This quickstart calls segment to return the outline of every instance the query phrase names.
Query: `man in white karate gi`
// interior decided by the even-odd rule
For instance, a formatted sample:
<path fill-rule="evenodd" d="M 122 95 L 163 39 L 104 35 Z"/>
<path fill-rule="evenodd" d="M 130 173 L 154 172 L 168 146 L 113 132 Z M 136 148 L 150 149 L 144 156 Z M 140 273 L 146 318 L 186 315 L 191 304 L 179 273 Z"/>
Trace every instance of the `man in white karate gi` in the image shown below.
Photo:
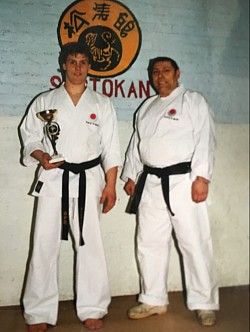
<path fill-rule="evenodd" d="M 24 315 L 30 332 L 45 332 L 50 325 L 55 325 L 57 321 L 58 307 L 58 264 L 61 239 L 67 240 L 69 229 L 71 230 L 75 250 L 77 254 L 75 286 L 77 316 L 84 324 L 87 329 L 94 330 L 103 327 L 103 318 L 107 313 L 110 300 L 110 295 L 106 265 L 99 223 L 101 212 L 106 213 L 115 206 L 117 169 L 121 162 L 116 115 L 113 105 L 108 97 L 93 91 L 87 85 L 87 76 L 90 65 L 87 51 L 84 46 L 77 43 L 71 43 L 62 47 L 59 57 L 59 61 L 63 76 L 63 83 L 59 88 L 43 93 L 37 97 L 31 105 L 20 127 L 20 131 L 23 142 L 23 162 L 26 166 L 40 164 L 39 174 L 32 194 L 38 197 L 32 256 L 30 262 L 23 300 L 24 308 Z M 49 111 L 53 114 L 54 120 L 48 125 L 48 121 L 42 121 L 45 113 Z M 64 161 L 58 161 L 58 155 L 62 155 Z M 56 159 L 52 161 L 51 156 L 56 153 Z"/>
<path fill-rule="evenodd" d="M 157 94 L 147 99 L 142 105 L 136 114 L 134 132 L 127 151 L 126 158 L 122 174 L 122 178 L 126 183 L 124 188 L 127 194 L 133 196 L 130 213 L 138 213 L 137 253 L 139 265 L 141 290 L 138 300 L 140 304 L 129 310 L 128 315 L 130 319 L 138 319 L 167 312 L 168 298 L 167 282 L 170 254 L 171 236 L 174 229 L 183 258 L 187 293 L 187 308 L 196 311 L 198 319 L 203 326 L 211 326 L 216 322 L 215 311 L 219 309 L 218 289 L 217 285 L 213 259 L 212 244 L 206 202 L 209 184 L 213 170 L 215 147 L 215 135 L 213 113 L 205 99 L 201 94 L 187 89 L 179 83 L 180 71 L 176 61 L 167 57 L 157 57 L 149 61 L 148 73 L 150 81 Z"/>

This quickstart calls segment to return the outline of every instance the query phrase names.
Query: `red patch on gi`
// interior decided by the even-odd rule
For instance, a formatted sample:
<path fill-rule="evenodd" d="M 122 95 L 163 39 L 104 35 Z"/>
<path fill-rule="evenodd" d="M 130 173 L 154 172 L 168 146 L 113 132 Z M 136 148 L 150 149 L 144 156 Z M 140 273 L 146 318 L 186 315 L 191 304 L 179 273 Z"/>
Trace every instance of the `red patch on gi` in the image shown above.
<path fill-rule="evenodd" d="M 168 111 L 168 115 L 171 116 L 173 116 L 177 113 L 175 109 L 172 109 Z"/>
<path fill-rule="evenodd" d="M 91 121 L 92 120 L 95 120 L 96 118 L 96 114 L 92 113 L 90 116 Z"/>

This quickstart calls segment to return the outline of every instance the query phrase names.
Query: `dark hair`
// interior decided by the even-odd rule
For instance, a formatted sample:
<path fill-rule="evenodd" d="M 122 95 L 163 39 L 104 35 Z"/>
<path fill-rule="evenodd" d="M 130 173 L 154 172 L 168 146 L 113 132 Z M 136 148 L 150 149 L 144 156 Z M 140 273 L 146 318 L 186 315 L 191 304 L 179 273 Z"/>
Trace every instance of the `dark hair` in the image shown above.
<path fill-rule="evenodd" d="M 65 77 L 65 71 L 63 68 L 63 64 L 65 64 L 69 55 L 84 54 L 87 58 L 89 62 L 90 57 L 88 56 L 90 56 L 88 48 L 83 44 L 76 42 L 71 42 L 62 46 L 60 52 L 58 62 L 59 60 L 60 71 L 63 77 L 63 81 Z"/>
<path fill-rule="evenodd" d="M 151 86 L 155 89 L 154 84 L 153 86 L 152 78 L 153 68 L 156 63 L 161 62 L 166 62 L 164 61 L 170 62 L 173 67 L 176 73 L 177 70 L 179 70 L 179 67 L 175 60 L 174 60 L 171 58 L 163 56 L 161 56 L 149 60 L 149 64 L 147 69 L 148 71 L 148 75 Z"/>

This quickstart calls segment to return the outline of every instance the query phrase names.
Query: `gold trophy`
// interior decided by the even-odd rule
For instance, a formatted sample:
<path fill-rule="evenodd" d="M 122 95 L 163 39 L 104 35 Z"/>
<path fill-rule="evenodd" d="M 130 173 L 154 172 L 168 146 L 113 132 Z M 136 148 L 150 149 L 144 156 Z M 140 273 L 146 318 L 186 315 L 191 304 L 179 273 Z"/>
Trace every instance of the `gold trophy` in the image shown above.
<path fill-rule="evenodd" d="M 46 133 L 51 143 L 54 153 L 52 156 L 52 159 L 48 162 L 53 163 L 54 163 L 65 160 L 63 156 L 57 152 L 56 147 L 56 142 L 58 138 L 60 132 L 60 128 L 58 123 L 54 121 L 56 112 L 57 112 L 57 109 L 48 109 L 50 110 L 46 110 L 36 113 L 37 117 L 42 121 L 46 123 L 45 127 Z"/>

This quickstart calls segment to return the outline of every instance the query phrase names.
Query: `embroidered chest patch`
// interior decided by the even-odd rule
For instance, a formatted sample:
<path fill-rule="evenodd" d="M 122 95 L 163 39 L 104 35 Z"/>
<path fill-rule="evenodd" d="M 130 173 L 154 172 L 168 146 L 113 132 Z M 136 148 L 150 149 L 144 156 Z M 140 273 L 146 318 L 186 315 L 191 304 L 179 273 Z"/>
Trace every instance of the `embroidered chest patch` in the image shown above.
<path fill-rule="evenodd" d="M 86 121 L 87 124 L 92 125 L 99 127 L 99 124 L 97 122 L 98 119 L 96 114 L 95 113 L 91 113 Z"/>
<path fill-rule="evenodd" d="M 174 116 L 178 113 L 177 112 L 176 109 L 171 109 L 167 112 L 168 113 L 164 115 L 164 119 L 165 118 L 177 121 L 180 119 Z"/>

